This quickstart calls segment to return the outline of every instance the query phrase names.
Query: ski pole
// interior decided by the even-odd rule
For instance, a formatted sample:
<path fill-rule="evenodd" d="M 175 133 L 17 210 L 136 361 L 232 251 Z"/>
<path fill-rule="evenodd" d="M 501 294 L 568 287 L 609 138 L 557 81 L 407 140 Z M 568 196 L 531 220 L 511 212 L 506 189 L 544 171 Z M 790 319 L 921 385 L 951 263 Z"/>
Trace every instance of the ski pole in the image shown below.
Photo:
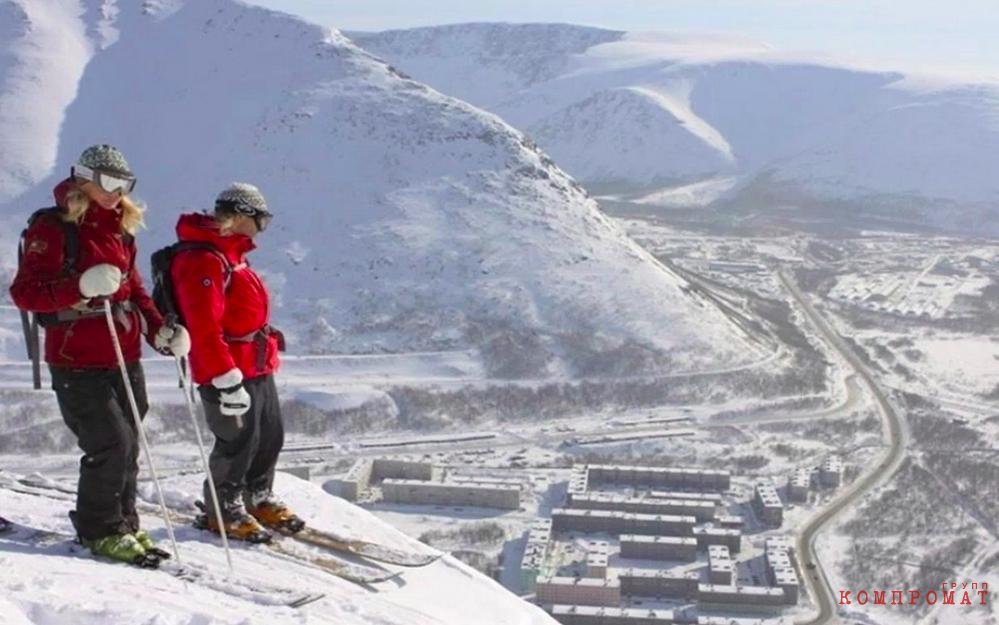
<path fill-rule="evenodd" d="M 141 446 L 144 452 L 156 490 L 174 555 L 178 563 L 181 561 L 169 513 L 155 469 L 151 452 L 141 419 L 121 347 L 114 321 L 110 299 L 104 299 L 103 303 L 105 316 L 120 371 Z"/>
<path fill-rule="evenodd" d="M 174 357 L 181 381 L 186 403 L 193 425 L 196 439 L 212 501 L 213 507 L 228 565 L 230 576 L 234 575 L 234 568 L 216 487 L 211 474 L 209 462 L 206 453 L 193 399 L 193 385 L 188 377 L 186 372 L 190 371 L 190 367 L 183 365 L 184 358 Z"/>

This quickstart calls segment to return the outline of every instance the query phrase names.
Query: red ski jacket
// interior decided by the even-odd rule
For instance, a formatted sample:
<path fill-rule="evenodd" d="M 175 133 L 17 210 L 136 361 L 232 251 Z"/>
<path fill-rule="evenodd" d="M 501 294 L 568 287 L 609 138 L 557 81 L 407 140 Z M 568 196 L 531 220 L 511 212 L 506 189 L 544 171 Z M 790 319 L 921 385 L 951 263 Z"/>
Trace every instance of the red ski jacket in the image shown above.
<path fill-rule="evenodd" d="M 141 355 L 141 339 L 143 331 L 150 344 L 164 321 L 144 287 L 135 262 L 137 251 L 134 239 L 123 235 L 120 209 L 106 209 L 92 201 L 79 226 L 79 249 L 75 265 L 65 272 L 63 268 L 65 244 L 63 226 L 52 219 L 37 218 L 26 233 L 24 255 L 10 291 L 14 303 L 21 309 L 38 313 L 49 313 L 68 310 L 85 301 L 79 290 L 79 277 L 87 268 L 104 263 L 116 265 L 125 277 L 120 288 L 110 299 L 116 304 L 129 303 L 132 310 L 116 312 L 117 332 L 126 362 L 137 362 Z M 45 330 L 45 361 L 53 366 L 78 369 L 113 368 L 117 366 L 116 357 L 103 314 L 49 325 Z M 75 183 L 67 178 L 54 188 L 55 203 L 64 210 L 66 197 Z"/>
<path fill-rule="evenodd" d="M 193 380 L 199 384 L 209 384 L 213 378 L 239 367 L 245 379 L 273 373 L 279 366 L 278 335 L 269 328 L 269 294 L 260 277 L 247 265 L 246 254 L 256 247 L 248 236 L 235 234 L 223 236 L 212 216 L 205 214 L 185 214 L 180 217 L 176 228 L 179 241 L 210 242 L 233 266 L 226 285 L 226 265 L 212 250 L 194 249 L 179 252 L 172 262 L 171 275 L 176 307 L 187 324 L 192 344 L 190 358 Z"/>

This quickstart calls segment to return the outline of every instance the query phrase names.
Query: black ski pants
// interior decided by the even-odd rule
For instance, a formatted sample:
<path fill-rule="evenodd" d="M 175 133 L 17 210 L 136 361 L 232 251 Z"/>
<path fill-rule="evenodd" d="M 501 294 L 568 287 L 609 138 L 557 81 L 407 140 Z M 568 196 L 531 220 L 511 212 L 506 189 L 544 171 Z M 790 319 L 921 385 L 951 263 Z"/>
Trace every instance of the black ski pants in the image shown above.
<path fill-rule="evenodd" d="M 139 518 L 136 508 L 136 487 L 138 472 L 139 442 L 125 388 L 119 369 L 75 369 L 50 367 L 52 383 L 64 421 L 77 437 L 79 447 L 85 454 L 81 457 L 76 510 L 71 516 L 78 535 L 84 539 L 91 540 L 118 533 L 130 533 L 139 529 Z M 148 411 L 144 374 L 140 362 L 126 365 L 141 419 Z"/>
<path fill-rule="evenodd" d="M 216 438 L 209 461 L 212 478 L 219 495 L 224 513 L 238 507 L 246 495 L 271 492 L 275 469 L 284 440 L 284 431 L 278 394 L 273 375 L 265 375 L 243 381 L 244 386 L 251 398 L 251 407 L 241 418 L 242 428 L 237 423 L 236 418 L 223 415 L 220 410 L 219 391 L 210 385 L 203 385 L 198 388 L 204 407 L 207 424 Z M 210 492 L 206 483 L 204 489 L 205 502 L 211 505 Z"/>

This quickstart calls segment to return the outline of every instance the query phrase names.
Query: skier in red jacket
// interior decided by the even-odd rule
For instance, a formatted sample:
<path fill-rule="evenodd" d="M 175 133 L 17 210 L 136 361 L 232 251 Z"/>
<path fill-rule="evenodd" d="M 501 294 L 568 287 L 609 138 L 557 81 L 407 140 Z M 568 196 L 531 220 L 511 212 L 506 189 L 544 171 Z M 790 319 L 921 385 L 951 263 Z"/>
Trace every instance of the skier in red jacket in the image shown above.
<path fill-rule="evenodd" d="M 186 331 L 180 326 L 166 326 L 144 287 L 135 262 L 137 251 L 133 235 L 142 224 L 142 210 L 128 198 L 136 180 L 121 152 L 110 145 L 95 145 L 84 151 L 68 177 L 54 188 L 56 207 L 36 213 L 27 229 L 18 271 L 9 291 L 17 307 L 35 313 L 45 328 L 45 354 L 62 417 L 77 438 L 82 452 L 76 510 L 70 514 L 80 539 L 93 553 L 139 564 L 152 565 L 167 554 L 155 546 L 147 533 L 140 529 L 135 505 L 139 447 L 136 432 L 101 302 L 110 299 L 130 382 L 142 417 L 148 408 L 143 371 L 140 362 L 142 336 L 161 352 L 184 356 L 191 345 Z"/>
<path fill-rule="evenodd" d="M 297 532 L 305 525 L 272 491 L 275 468 L 284 438 L 280 406 L 273 374 L 277 371 L 283 340 L 279 332 L 269 325 L 270 307 L 269 293 L 258 274 L 249 266 L 245 255 L 255 248 L 254 239 L 272 219 L 264 197 L 254 185 L 235 182 L 218 195 L 213 214 L 184 214 L 176 224 L 179 241 L 201 244 L 177 253 L 169 267 L 176 307 L 191 332 L 191 370 L 205 408 L 207 422 L 216 439 L 210 456 L 210 467 L 228 535 L 242 540 L 265 541 L 271 537 L 267 527 Z M 205 520 L 209 528 L 218 532 L 216 518 L 210 513 Z M 210 503 L 211 492 L 205 483 L 205 501 Z"/>

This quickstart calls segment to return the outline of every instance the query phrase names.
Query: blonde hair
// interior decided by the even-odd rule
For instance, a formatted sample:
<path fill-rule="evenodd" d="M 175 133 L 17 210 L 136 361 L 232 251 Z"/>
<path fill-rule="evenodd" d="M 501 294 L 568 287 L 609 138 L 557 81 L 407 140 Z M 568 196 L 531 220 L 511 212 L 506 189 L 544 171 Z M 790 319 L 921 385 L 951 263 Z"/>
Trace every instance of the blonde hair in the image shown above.
<path fill-rule="evenodd" d="M 231 232 L 235 222 L 239 216 L 237 213 L 230 211 L 215 209 L 213 216 L 218 226 L 220 234 L 224 236 L 231 234 Z"/>
<path fill-rule="evenodd" d="M 82 183 L 77 179 L 77 186 L 69 191 L 66 196 L 66 210 L 63 216 L 64 220 L 79 225 L 90 205 L 91 200 L 82 189 Z M 140 228 L 144 227 L 144 208 L 137 204 L 126 195 L 122 195 L 119 205 L 122 211 L 121 227 L 123 231 L 134 236 Z"/>

